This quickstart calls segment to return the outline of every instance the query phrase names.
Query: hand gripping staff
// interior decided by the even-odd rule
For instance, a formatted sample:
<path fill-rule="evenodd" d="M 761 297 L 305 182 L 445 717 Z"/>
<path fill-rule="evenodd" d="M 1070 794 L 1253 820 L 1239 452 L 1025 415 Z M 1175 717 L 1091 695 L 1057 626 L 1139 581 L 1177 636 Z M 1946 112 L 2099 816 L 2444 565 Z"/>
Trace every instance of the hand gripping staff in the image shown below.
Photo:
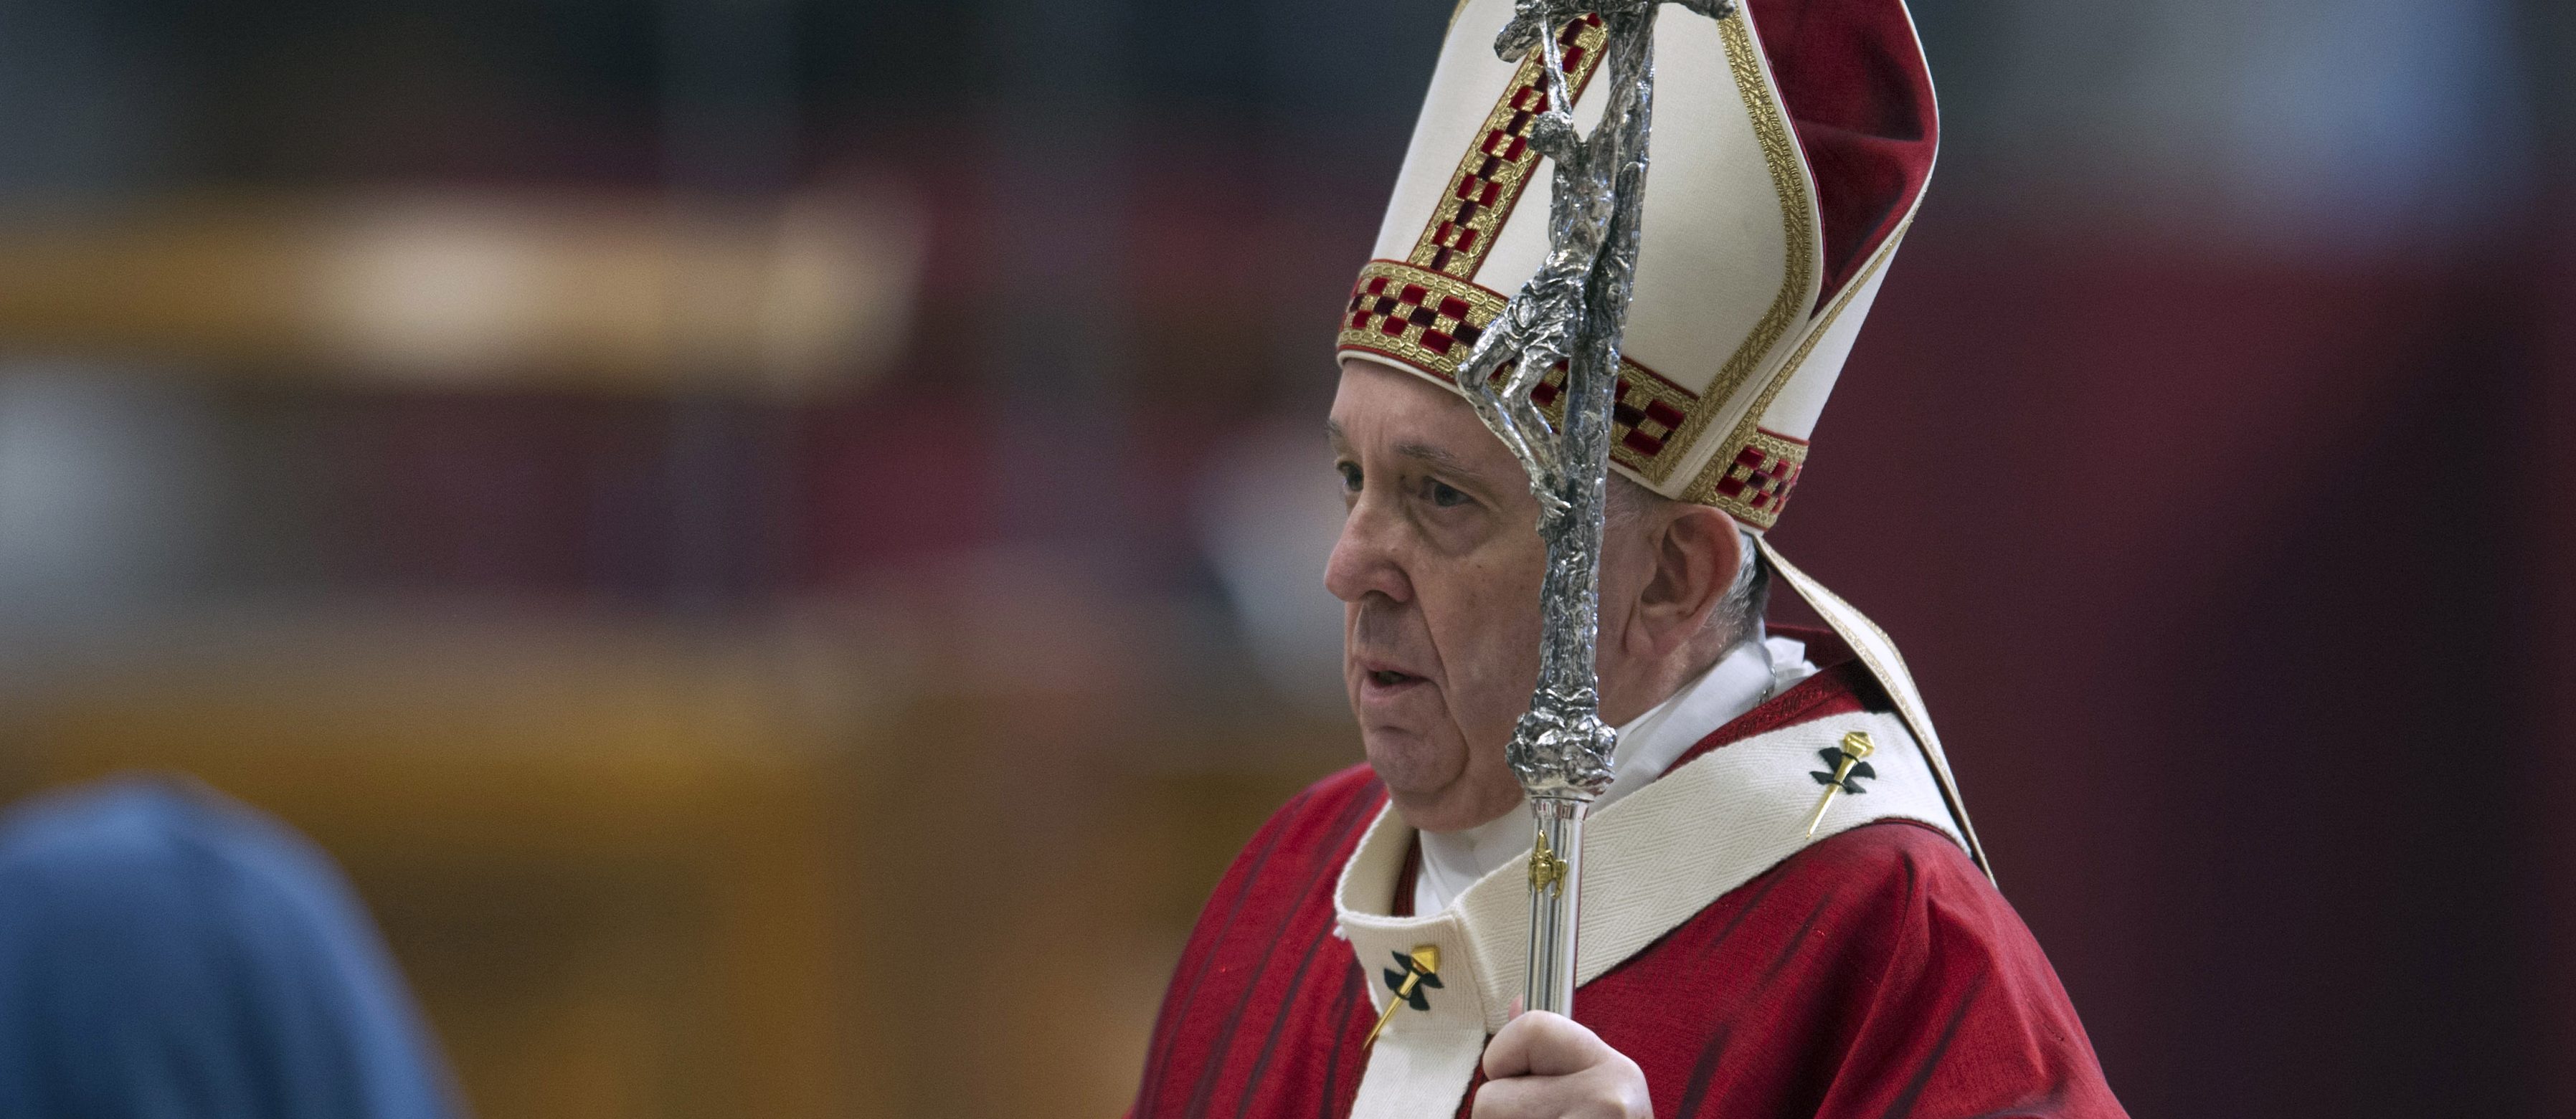
<path fill-rule="evenodd" d="M 1506 756 L 1528 795 L 1537 828 L 1530 865 L 1531 917 L 1524 1006 L 1571 1015 L 1584 821 L 1590 803 L 1611 783 L 1615 732 L 1600 720 L 1596 668 L 1599 569 L 1609 446 L 1620 342 L 1637 262 L 1653 83 L 1652 38 L 1660 0 L 1517 0 L 1515 15 L 1495 41 L 1497 54 L 1509 61 L 1537 49 L 1543 58 L 1547 97 L 1528 134 L 1532 147 L 1555 163 L 1549 214 L 1550 249 L 1542 265 L 1486 329 L 1457 373 L 1457 386 L 1529 475 L 1548 558 L 1542 590 L 1541 670 L 1530 708 L 1519 721 Z M 1606 33 L 1607 110 L 1590 136 L 1579 135 L 1562 54 L 1555 47 L 1561 30 L 1590 13 L 1601 17 Z M 1560 364 L 1568 369 L 1562 422 L 1553 428 L 1531 399 L 1532 390 Z M 1672 0 L 1712 20 L 1732 15 L 1734 0 Z"/>

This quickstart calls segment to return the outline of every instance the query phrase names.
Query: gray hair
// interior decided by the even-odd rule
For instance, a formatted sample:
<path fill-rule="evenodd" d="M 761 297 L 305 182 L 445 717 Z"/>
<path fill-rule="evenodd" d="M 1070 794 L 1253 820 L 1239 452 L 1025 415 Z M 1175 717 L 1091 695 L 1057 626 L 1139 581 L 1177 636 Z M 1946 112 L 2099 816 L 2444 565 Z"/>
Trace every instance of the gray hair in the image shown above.
<path fill-rule="evenodd" d="M 1771 565 L 1762 557 L 1758 540 L 1749 529 L 1737 525 L 1740 560 L 1732 581 L 1705 625 L 1724 636 L 1719 648 L 1726 649 L 1761 638 L 1773 576 Z M 1610 474 L 1605 513 L 1610 528 L 1628 528 L 1651 503 L 1673 501 L 1616 472 Z"/>
<path fill-rule="evenodd" d="M 1750 530 L 1738 525 L 1740 561 L 1734 578 L 1708 624 L 1726 628 L 1725 648 L 1762 638 L 1774 570 L 1761 552 L 1759 542 Z"/>

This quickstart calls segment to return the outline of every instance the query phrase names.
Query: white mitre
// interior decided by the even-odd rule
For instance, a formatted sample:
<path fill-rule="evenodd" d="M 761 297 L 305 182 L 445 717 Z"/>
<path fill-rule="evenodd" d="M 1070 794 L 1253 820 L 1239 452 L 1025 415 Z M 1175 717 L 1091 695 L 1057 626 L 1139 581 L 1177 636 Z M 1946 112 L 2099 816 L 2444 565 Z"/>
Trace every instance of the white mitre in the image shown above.
<path fill-rule="evenodd" d="M 1804 4 L 1766 0 L 1717 22 L 1674 8 L 1656 22 L 1654 95 L 1640 253 L 1626 326 L 1613 455 L 1618 469 L 1664 496 L 1717 506 L 1757 532 L 1775 523 L 1807 456 L 1809 437 L 1931 172 L 1938 124 L 1928 72 L 1903 4 Z M 1373 253 L 1346 309 L 1338 341 L 1341 357 L 1377 361 L 1447 385 L 1482 330 L 1538 267 L 1548 250 L 1547 194 L 1555 165 L 1530 148 L 1525 135 L 1547 94 L 1537 53 L 1509 62 L 1495 55 L 1495 37 L 1514 12 L 1511 0 L 1465 0 L 1454 18 Z M 1583 130 L 1598 123 L 1607 96 L 1587 96 L 1604 36 L 1597 16 L 1569 25 L 1558 38 Z M 1780 15 L 1782 32 L 1762 34 L 1759 16 Z M 1534 396 L 1551 405 L 1562 370 Z"/>

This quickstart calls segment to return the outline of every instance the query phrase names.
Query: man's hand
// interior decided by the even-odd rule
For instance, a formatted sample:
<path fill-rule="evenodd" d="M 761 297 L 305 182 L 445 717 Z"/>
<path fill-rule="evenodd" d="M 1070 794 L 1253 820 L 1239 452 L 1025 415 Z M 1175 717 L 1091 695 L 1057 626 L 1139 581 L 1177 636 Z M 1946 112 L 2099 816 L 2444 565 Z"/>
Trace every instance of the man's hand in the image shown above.
<path fill-rule="evenodd" d="M 1546 1012 L 1528 1012 L 1515 1017 L 1489 1043 L 1482 1062 L 1488 1081 L 1476 1094 L 1472 1119 L 1652 1119 L 1652 1106 L 1640 1066 L 1602 1041 L 1593 1031 L 1562 1016 Z"/>

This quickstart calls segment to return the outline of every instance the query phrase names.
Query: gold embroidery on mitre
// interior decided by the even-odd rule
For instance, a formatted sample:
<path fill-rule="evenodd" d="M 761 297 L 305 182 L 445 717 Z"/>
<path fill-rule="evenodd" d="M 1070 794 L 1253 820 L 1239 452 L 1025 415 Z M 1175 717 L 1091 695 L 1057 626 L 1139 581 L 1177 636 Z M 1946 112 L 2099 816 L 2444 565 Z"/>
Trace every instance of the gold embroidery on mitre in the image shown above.
<path fill-rule="evenodd" d="M 1350 299 L 1338 338 L 1338 348 L 1382 354 L 1454 384 L 1458 369 L 1485 328 L 1505 309 L 1505 298 L 1481 286 L 1399 262 L 1382 260 L 1366 265 Z M 1670 471 L 1669 461 L 1685 454 L 1688 445 L 1672 437 L 1700 401 L 1684 388 L 1624 357 L 1616 381 L 1611 438 L 1614 462 L 1640 475 Z M 1532 388 L 1531 397 L 1552 424 L 1561 423 L 1566 370 L 1561 363 Z"/>
<path fill-rule="evenodd" d="M 1527 185 L 1540 156 L 1528 143 L 1528 132 L 1537 114 L 1548 108 L 1543 56 L 1534 48 L 1526 54 L 1502 98 L 1491 111 L 1478 138 L 1460 162 L 1408 259 L 1413 265 L 1464 280 L 1474 277 Z M 1568 22 L 1555 39 L 1562 51 L 1568 87 L 1578 99 L 1599 63 L 1608 34 L 1598 14 L 1588 14 Z"/>
<path fill-rule="evenodd" d="M 1396 261 L 1376 260 L 1363 267 L 1346 310 L 1337 341 L 1339 348 L 1375 351 L 1454 382 L 1456 370 L 1472 349 L 1482 330 L 1500 314 L 1508 301 L 1503 296 L 1472 283 Z"/>
<path fill-rule="evenodd" d="M 1543 94 L 1542 59 L 1527 56 L 1477 144 L 1460 164 L 1408 262 L 1378 259 L 1363 267 L 1339 331 L 1338 348 L 1378 353 L 1449 382 L 1481 332 L 1504 308 L 1507 297 L 1467 280 L 1481 264 L 1536 166 L 1537 154 L 1495 137 L 1525 138 L 1528 109 Z M 1735 87 L 1761 150 L 1781 214 L 1786 251 L 1782 283 L 1754 328 L 1731 353 L 1708 389 L 1696 394 L 1622 356 L 1619 398 L 1624 419 L 1614 417 L 1613 460 L 1659 489 L 1700 440 L 1710 423 L 1806 310 L 1804 295 L 1817 267 L 1815 223 L 1799 149 L 1762 68 L 1762 58 L 1740 8 L 1718 23 Z M 1854 280 L 1735 428 L 1728 457 L 1711 459 L 1682 499 L 1717 506 L 1749 524 L 1767 529 L 1805 457 L 1805 445 L 1764 431 L 1770 456 L 1761 467 L 1746 467 L 1740 482 L 1774 488 L 1758 508 L 1749 496 L 1721 494 L 1722 483 L 1751 445 L 1761 416 L 1818 335 L 1867 273 Z M 1579 94 L 1601 54 L 1598 20 L 1570 22 L 1559 42 L 1584 50 L 1568 68 L 1569 83 Z M 1531 395 L 1545 407 L 1564 379 L 1557 370 Z M 1508 164 L 1485 148 L 1495 146 L 1519 157 Z M 1476 232 L 1459 245 L 1461 228 Z"/>
<path fill-rule="evenodd" d="M 1756 529 L 1767 530 L 1776 524 L 1789 491 L 1805 463 L 1808 444 L 1761 429 L 1759 425 L 1774 400 L 1796 374 L 1826 332 L 1890 257 L 1910 225 L 1910 215 L 1839 295 L 1770 380 L 1736 426 L 1726 445 L 1733 453 L 1711 458 L 1681 495 L 1681 500 L 1717 507 Z M 1754 492 L 1769 498 L 1757 504 L 1743 486 L 1752 479 L 1747 459 L 1767 457 L 1786 464 L 1785 476 L 1777 463 L 1761 473 L 1778 484 Z"/>
<path fill-rule="evenodd" d="M 1623 357 L 1615 386 L 1612 413 L 1611 452 L 1615 462 L 1642 476 L 1659 468 L 1669 474 L 1669 460 L 1681 458 L 1688 445 L 1673 437 L 1699 399 L 1678 385 Z M 1531 397 L 1553 427 L 1562 428 L 1564 402 L 1560 398 L 1569 372 L 1561 361 L 1532 390 Z"/>
<path fill-rule="evenodd" d="M 1765 530 L 1775 524 L 1804 466 L 1808 448 L 1803 442 L 1760 429 L 1724 463 L 1713 461 L 1683 500 L 1714 506 L 1742 521 Z"/>
<path fill-rule="evenodd" d="M 1692 409 L 1669 442 L 1684 448 L 1695 445 L 1717 412 L 1739 391 L 1784 334 L 1797 323 L 1807 310 L 1803 296 L 1817 268 L 1815 216 L 1810 207 L 1801 156 L 1777 97 L 1773 96 L 1741 6 L 1719 23 L 1733 79 L 1762 152 L 1781 213 L 1786 253 L 1783 281 L 1760 320 L 1727 359 L 1714 380 L 1699 393 L 1699 407 Z M 1659 461 L 1657 471 L 1645 475 L 1649 483 L 1660 488 L 1684 454 Z"/>

